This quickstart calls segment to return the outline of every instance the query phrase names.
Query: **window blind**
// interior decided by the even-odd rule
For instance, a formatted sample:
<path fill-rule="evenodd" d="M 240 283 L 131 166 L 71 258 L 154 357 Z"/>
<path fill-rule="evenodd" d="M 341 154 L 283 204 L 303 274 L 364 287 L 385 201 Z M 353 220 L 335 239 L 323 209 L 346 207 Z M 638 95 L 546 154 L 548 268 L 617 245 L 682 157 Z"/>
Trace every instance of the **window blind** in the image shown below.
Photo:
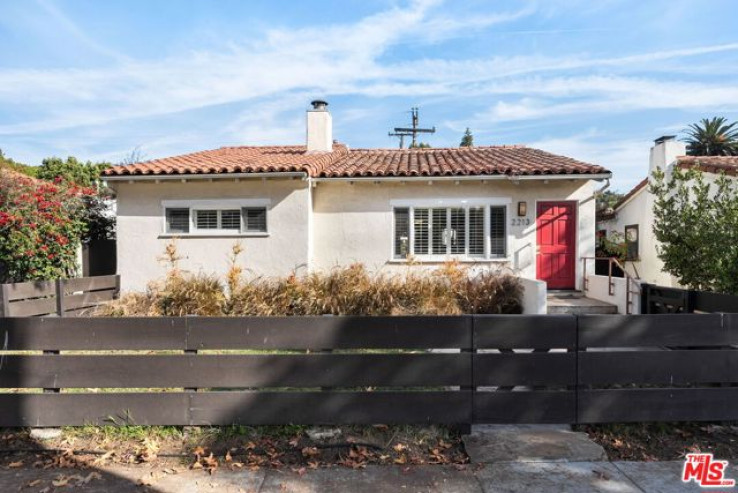
<path fill-rule="evenodd" d="M 410 229 L 409 208 L 396 208 L 394 211 L 395 224 L 394 239 L 394 258 L 408 258 L 410 243 L 409 239 Z"/>
<path fill-rule="evenodd" d="M 267 215 L 265 207 L 254 207 L 250 208 L 244 208 L 243 211 L 245 231 L 250 232 L 267 232 Z"/>
<path fill-rule="evenodd" d="M 421 209 L 414 209 L 414 243 L 413 247 L 415 255 L 423 255 L 429 253 L 429 209 L 425 208 Z"/>
<path fill-rule="evenodd" d="M 484 229 L 484 207 L 473 207 L 469 209 L 469 256 L 484 256 L 485 252 Z"/>
<path fill-rule="evenodd" d="M 190 225 L 190 212 L 189 208 L 167 208 L 165 212 L 166 222 L 166 233 L 189 233 Z"/>

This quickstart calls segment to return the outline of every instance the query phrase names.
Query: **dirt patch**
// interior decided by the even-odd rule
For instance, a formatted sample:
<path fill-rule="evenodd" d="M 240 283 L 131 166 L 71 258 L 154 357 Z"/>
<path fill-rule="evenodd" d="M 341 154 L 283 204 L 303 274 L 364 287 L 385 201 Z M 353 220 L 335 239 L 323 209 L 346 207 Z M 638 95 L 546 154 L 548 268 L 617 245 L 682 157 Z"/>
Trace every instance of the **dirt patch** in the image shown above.
<path fill-rule="evenodd" d="M 631 424 L 583 425 L 575 429 L 586 432 L 590 438 L 602 446 L 611 460 L 632 461 L 666 461 L 683 459 L 687 453 L 712 453 L 721 460 L 738 460 L 738 426 L 733 423 L 639 423 Z"/>
<path fill-rule="evenodd" d="M 445 426 L 341 426 L 339 435 L 314 440 L 310 438 L 307 427 L 288 426 L 272 427 L 224 427 L 220 428 L 172 427 L 90 427 L 65 429 L 60 438 L 39 443 L 30 438 L 27 430 L 7 430 L 0 432 L 0 468 L 31 466 L 41 468 L 66 467 L 91 468 L 117 463 L 132 465 L 139 464 L 148 469 L 168 470 L 199 469 L 212 473 L 222 468 L 233 469 L 287 468 L 297 472 L 326 467 L 362 468 L 370 464 L 404 465 L 449 464 L 465 467 L 468 462 L 459 433 Z"/>

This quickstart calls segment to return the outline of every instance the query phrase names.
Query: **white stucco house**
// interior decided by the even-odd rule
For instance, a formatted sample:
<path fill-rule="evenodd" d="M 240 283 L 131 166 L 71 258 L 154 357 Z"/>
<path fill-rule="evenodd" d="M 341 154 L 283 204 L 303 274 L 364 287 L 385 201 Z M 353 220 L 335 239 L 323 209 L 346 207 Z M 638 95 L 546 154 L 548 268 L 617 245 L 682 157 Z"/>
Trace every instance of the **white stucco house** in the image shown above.
<path fill-rule="evenodd" d="M 612 235 L 613 231 L 623 235 L 628 245 L 628 259 L 625 264 L 626 271 L 632 276 L 646 283 L 669 287 L 679 287 L 677 279 L 663 270 L 663 263 L 658 257 L 658 243 L 653 234 L 654 215 L 653 208 L 655 199 L 648 186 L 655 170 L 660 168 L 668 175 L 676 166 L 683 169 L 695 168 L 705 173 L 705 181 L 709 183 L 716 178 L 718 173 L 723 173 L 734 179 L 738 176 L 738 156 L 718 156 L 702 157 L 686 156 L 686 148 L 684 143 L 679 141 L 673 136 L 665 136 L 657 139 L 651 149 L 647 176 L 623 197 L 614 207 L 612 211 L 600 217 L 598 221 L 598 234 Z"/>
<path fill-rule="evenodd" d="M 253 275 L 276 276 L 362 262 L 370 270 L 393 271 L 437 266 L 453 258 L 479 269 L 507 267 L 525 278 L 545 281 L 551 289 L 580 289 L 581 257 L 594 255 L 595 193 L 612 174 L 602 167 L 522 146 L 418 149 L 352 149 L 333 140 L 331 117 L 325 102 L 315 101 L 307 114 L 307 145 L 227 147 L 107 169 L 106 180 L 117 192 L 118 269 L 124 291 L 139 290 L 165 273 L 160 258 L 167 242 L 176 236 L 183 269 L 223 275 L 227 269 L 227 257 L 235 240 L 244 245 L 244 268 Z"/>

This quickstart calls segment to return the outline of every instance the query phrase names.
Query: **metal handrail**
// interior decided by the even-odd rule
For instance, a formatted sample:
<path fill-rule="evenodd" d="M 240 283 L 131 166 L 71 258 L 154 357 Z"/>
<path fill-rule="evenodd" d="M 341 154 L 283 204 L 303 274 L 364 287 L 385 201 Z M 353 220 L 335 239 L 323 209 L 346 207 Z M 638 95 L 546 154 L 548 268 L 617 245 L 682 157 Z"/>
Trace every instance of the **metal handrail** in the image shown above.
<path fill-rule="evenodd" d="M 623 273 L 626 280 L 626 314 L 632 314 L 632 295 L 640 296 L 641 292 L 640 284 L 626 271 L 624 266 L 614 257 L 581 257 L 583 265 L 583 280 L 582 284 L 584 292 L 588 290 L 588 283 L 586 271 L 587 260 L 608 260 L 608 292 L 610 296 L 614 296 L 615 283 L 612 275 L 613 265 L 618 266 Z M 631 285 L 636 287 L 636 291 L 631 291 Z"/>

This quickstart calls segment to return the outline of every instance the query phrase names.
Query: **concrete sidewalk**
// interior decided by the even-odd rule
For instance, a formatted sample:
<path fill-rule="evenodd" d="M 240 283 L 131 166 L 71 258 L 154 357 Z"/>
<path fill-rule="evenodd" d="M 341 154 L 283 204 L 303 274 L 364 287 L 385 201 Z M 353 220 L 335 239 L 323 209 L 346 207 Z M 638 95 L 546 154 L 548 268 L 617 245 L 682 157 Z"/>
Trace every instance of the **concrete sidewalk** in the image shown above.
<path fill-rule="evenodd" d="M 512 462 L 470 466 L 460 470 L 452 466 L 371 466 L 358 470 L 339 468 L 309 470 L 301 474 L 291 471 L 263 470 L 252 472 L 219 470 L 212 476 L 203 471 L 186 470 L 173 474 L 142 466 L 112 466 L 94 470 L 98 475 L 89 476 L 93 470 L 20 468 L 0 470 L 0 492 L 24 491 L 32 492 L 47 491 L 67 491 L 115 493 L 148 491 L 166 493 L 225 492 L 229 493 L 349 491 L 353 493 L 384 491 L 413 492 L 523 492 L 548 491 L 585 492 L 657 492 L 672 493 L 705 491 L 694 484 L 685 485 L 680 481 L 682 462 L 604 462 Z M 67 485 L 59 488 L 53 487 L 52 480 L 77 475 Z M 726 477 L 738 478 L 738 468 L 732 466 Z M 140 486 L 141 478 L 151 485 L 147 487 Z M 86 484 L 76 484 L 86 478 L 90 478 Z M 718 491 L 735 491 L 727 488 Z"/>

